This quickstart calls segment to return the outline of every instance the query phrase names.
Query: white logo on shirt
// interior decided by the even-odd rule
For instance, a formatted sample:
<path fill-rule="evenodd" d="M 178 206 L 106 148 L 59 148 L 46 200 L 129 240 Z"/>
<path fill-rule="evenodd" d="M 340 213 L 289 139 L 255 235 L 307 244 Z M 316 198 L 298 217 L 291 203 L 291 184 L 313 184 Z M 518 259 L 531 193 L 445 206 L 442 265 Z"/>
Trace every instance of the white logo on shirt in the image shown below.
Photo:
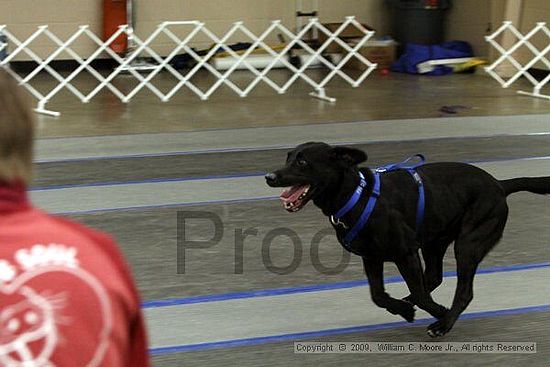
<path fill-rule="evenodd" d="M 64 281 L 70 280 L 72 284 L 82 283 L 78 287 L 78 296 L 85 297 L 88 304 L 96 305 L 98 315 L 90 315 L 99 319 L 96 325 L 91 326 L 96 330 L 86 330 L 97 343 L 97 347 L 92 349 L 89 356 L 81 355 L 85 362 L 84 366 L 93 367 L 99 366 L 106 352 L 112 327 L 112 317 L 109 299 L 103 286 L 92 274 L 79 267 L 76 248 L 58 244 L 41 245 L 37 244 L 28 249 L 20 249 L 15 254 L 14 264 L 5 259 L 0 259 L 0 365 L 8 367 L 53 367 L 52 357 L 63 340 L 63 328 L 68 328 L 71 322 L 71 313 L 80 311 L 71 307 L 70 291 L 63 288 Z"/>

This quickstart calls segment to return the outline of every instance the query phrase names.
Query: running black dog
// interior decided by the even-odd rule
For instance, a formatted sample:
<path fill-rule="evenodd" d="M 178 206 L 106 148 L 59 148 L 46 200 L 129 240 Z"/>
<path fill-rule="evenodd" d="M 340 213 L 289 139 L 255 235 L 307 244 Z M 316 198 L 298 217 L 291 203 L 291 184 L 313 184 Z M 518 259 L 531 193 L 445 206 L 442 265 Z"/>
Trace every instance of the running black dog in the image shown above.
<path fill-rule="evenodd" d="M 372 299 L 376 305 L 401 316 L 409 322 L 414 322 L 414 304 L 423 309 L 439 320 L 428 326 L 428 334 L 433 337 L 443 335 L 448 332 L 473 298 L 473 280 L 479 263 L 501 238 L 508 216 L 507 196 L 513 192 L 526 191 L 541 194 L 550 194 L 550 177 L 512 179 L 499 181 L 483 170 L 471 165 L 460 163 L 436 163 L 422 165 L 416 169 L 425 189 L 425 208 L 421 231 L 416 232 L 417 206 L 420 194 L 413 176 L 403 169 L 380 174 L 380 193 L 369 219 L 350 243 L 345 243 L 346 235 L 362 215 L 375 186 L 375 176 L 370 169 L 356 167 L 368 158 L 363 151 L 345 147 L 333 147 L 327 144 L 310 142 L 300 145 L 289 153 L 284 167 L 266 175 L 267 184 L 272 187 L 288 187 L 281 195 L 285 208 L 292 213 L 298 211 L 310 200 L 328 216 L 332 216 L 348 202 L 361 183 L 360 172 L 364 176 L 366 184 L 356 205 L 338 221 L 331 220 L 339 241 L 352 252 L 362 257 L 365 272 L 369 281 Z M 457 286 L 450 310 L 435 302 L 429 294 L 442 283 L 442 263 L 445 252 L 453 241 L 457 266 Z M 386 260 L 395 262 L 407 285 L 411 294 L 403 300 L 392 298 L 384 291 L 383 264 Z M 423 272 L 418 249 L 422 249 L 425 267 Z"/>

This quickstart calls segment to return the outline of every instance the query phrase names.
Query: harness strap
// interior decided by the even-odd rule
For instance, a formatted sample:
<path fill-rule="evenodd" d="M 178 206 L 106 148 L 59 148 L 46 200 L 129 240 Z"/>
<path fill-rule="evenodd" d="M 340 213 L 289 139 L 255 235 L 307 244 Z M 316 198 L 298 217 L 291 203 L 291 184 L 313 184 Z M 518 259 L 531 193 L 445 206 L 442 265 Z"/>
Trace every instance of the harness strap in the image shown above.
<path fill-rule="evenodd" d="M 366 181 L 364 175 L 360 172 L 359 171 L 360 182 L 353 194 L 348 201 L 333 217 L 337 220 L 341 218 L 351 210 L 357 203 L 359 201 L 364 188 L 366 185 Z"/>
<path fill-rule="evenodd" d="M 418 187 L 418 192 L 419 196 L 418 198 L 416 216 L 416 230 L 417 238 L 420 234 L 421 229 L 423 222 L 424 213 L 425 207 L 425 191 L 422 179 L 416 170 L 418 167 L 422 166 L 425 162 L 425 157 L 421 154 L 416 154 L 412 156 L 401 162 L 384 166 L 377 169 L 377 171 L 382 172 L 388 172 L 402 169 L 406 171 L 411 175 Z M 416 158 L 420 159 L 418 163 L 412 165 L 408 165 L 409 162 Z"/>
<path fill-rule="evenodd" d="M 419 166 L 423 165 L 425 161 L 425 157 L 419 153 L 401 162 L 380 167 L 373 170 L 374 182 L 372 193 L 359 219 L 352 228 L 346 235 L 343 241 L 344 247 L 349 250 L 349 246 L 367 222 L 375 207 L 377 200 L 380 195 L 381 182 L 380 177 L 381 173 L 399 170 L 405 170 L 411 175 L 418 187 L 418 198 L 416 214 L 416 228 L 417 238 L 420 234 L 424 218 L 425 202 L 425 191 L 422 179 L 416 170 Z M 333 224 L 343 224 L 338 220 L 349 212 L 358 202 L 363 191 L 366 186 L 366 181 L 363 174 L 359 171 L 360 183 L 348 201 L 331 219 Z M 413 165 L 407 165 L 413 158 L 419 158 L 420 162 Z"/>
<path fill-rule="evenodd" d="M 416 183 L 418 187 L 418 193 L 419 195 L 417 204 L 416 219 L 416 230 L 417 238 L 420 234 L 423 222 L 425 206 L 425 191 L 424 187 L 423 182 L 419 174 L 414 170 L 408 169 L 409 174 L 411 174 Z"/>
<path fill-rule="evenodd" d="M 386 172 L 393 171 L 401 169 L 410 170 L 414 170 L 424 164 L 426 159 L 425 159 L 424 155 L 420 154 L 416 154 L 412 156 L 401 162 L 388 165 L 377 168 L 376 171 L 381 172 Z M 414 159 L 417 158 L 421 161 L 416 164 L 412 165 L 407 165 L 407 163 Z"/>
<path fill-rule="evenodd" d="M 359 219 L 349 232 L 347 234 L 344 239 L 344 246 L 347 248 L 355 238 L 360 230 L 364 227 L 375 207 L 378 198 L 380 194 L 380 190 L 381 182 L 379 172 L 373 172 L 374 178 L 374 183 L 372 192 L 366 205 Z"/>

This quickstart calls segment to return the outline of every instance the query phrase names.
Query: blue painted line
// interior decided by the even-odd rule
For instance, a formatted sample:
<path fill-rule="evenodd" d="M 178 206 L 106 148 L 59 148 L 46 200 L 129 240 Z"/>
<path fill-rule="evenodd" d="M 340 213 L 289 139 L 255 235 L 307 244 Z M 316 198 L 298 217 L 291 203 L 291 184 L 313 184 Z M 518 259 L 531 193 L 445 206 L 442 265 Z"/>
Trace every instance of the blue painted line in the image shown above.
<path fill-rule="evenodd" d="M 67 162 L 96 161 L 116 159 L 154 158 L 170 156 L 193 155 L 220 153 L 245 152 L 252 151 L 292 149 L 295 145 L 272 145 L 274 146 L 250 147 L 240 147 L 216 149 L 205 149 L 190 151 L 178 151 L 158 153 L 131 154 L 125 155 L 101 156 L 92 157 L 76 158 L 45 160 L 36 160 L 33 162 L 37 164 Z M 334 145 L 351 145 L 355 143 L 331 143 Z"/>
<path fill-rule="evenodd" d="M 550 156 L 529 156 L 527 157 L 507 157 L 499 158 L 488 160 L 472 160 L 464 161 L 464 163 L 471 164 L 484 164 L 511 161 L 509 162 L 517 161 L 546 160 L 550 159 Z"/>
<path fill-rule="evenodd" d="M 231 300 L 285 295 L 325 291 L 339 289 L 351 288 L 368 285 L 368 280 L 357 280 L 344 282 L 321 284 L 308 286 L 268 289 L 221 294 L 217 294 L 182 298 L 174 298 L 163 300 L 148 301 L 142 303 L 142 308 L 146 309 L 151 308 L 158 308 L 191 304 L 202 303 L 215 302 Z M 397 276 L 394 282 L 391 278 L 385 279 L 385 283 L 399 282 L 402 278 Z"/>
<path fill-rule="evenodd" d="M 337 335 L 359 333 L 364 333 L 382 330 L 406 327 L 411 327 L 429 324 L 435 320 L 432 318 L 417 319 L 414 324 L 403 321 L 386 323 L 371 325 L 365 325 L 308 332 L 276 335 L 271 336 L 229 340 L 215 342 L 175 346 L 154 348 L 149 349 L 151 355 L 159 355 L 204 350 L 236 347 L 251 346 L 261 344 L 288 341 L 293 341 Z M 497 317 L 539 312 L 546 312 L 550 311 L 550 305 L 539 305 L 519 308 L 465 313 L 460 316 L 460 320 L 466 320 Z"/>
<path fill-rule="evenodd" d="M 93 157 L 71 158 L 49 159 L 35 160 L 34 163 L 39 164 L 65 162 L 98 161 L 102 160 L 119 159 L 150 158 L 170 156 L 191 155 L 204 154 L 241 152 L 271 150 L 290 149 L 295 147 L 295 144 L 291 145 L 287 144 L 270 145 L 255 147 L 244 147 L 204 149 L 188 151 L 179 151 L 156 153 L 130 154 L 124 155 L 100 156 Z M 398 139 L 393 140 L 373 141 L 327 142 L 332 145 L 338 146 L 345 145 L 392 144 L 410 142 L 445 140 L 453 140 L 483 138 L 513 137 L 520 136 L 541 136 L 550 135 L 550 132 L 536 132 L 538 133 L 516 134 L 494 134 L 471 136 L 438 137 L 432 138 Z"/>
<path fill-rule="evenodd" d="M 163 300 L 155 300 L 142 303 L 142 308 L 156 308 L 182 305 L 223 301 L 241 299 L 275 296 L 304 293 L 317 292 L 366 286 L 368 285 L 367 279 L 358 280 L 296 287 L 280 288 L 239 292 L 198 296 L 181 298 L 174 298 Z M 550 261 L 545 263 L 523 264 L 505 266 L 489 267 L 491 268 L 478 269 L 477 274 L 484 274 L 501 273 L 537 269 L 550 268 Z M 392 276 L 385 278 L 384 283 L 388 284 L 404 282 L 402 276 Z M 448 271 L 443 274 L 443 278 L 456 277 L 456 271 Z"/>
<path fill-rule="evenodd" d="M 233 179 L 255 177 L 260 177 L 266 174 L 264 172 L 255 171 L 257 172 L 248 172 L 236 174 L 222 175 L 213 175 L 192 177 L 162 178 L 158 178 L 142 180 L 122 181 L 110 181 L 85 184 L 73 184 L 49 186 L 37 186 L 33 187 L 28 191 L 36 191 L 34 192 L 57 190 L 63 189 L 82 188 L 96 187 L 115 186 L 134 185 L 154 183 L 162 184 L 163 183 L 184 182 L 204 180 L 212 180 Z M 490 163 L 510 161 L 510 162 L 517 161 L 544 160 L 550 160 L 550 156 L 533 156 L 529 157 L 500 158 L 489 160 L 479 160 L 465 161 L 462 163 L 475 164 L 485 164 Z"/>
<path fill-rule="evenodd" d="M 190 181 L 211 180 L 229 179 L 236 178 L 259 177 L 265 175 L 265 172 L 247 172 L 249 173 L 244 173 L 229 175 L 213 175 L 207 176 L 168 178 L 157 178 L 142 180 L 120 181 L 109 181 L 84 184 L 73 184 L 50 186 L 37 186 L 33 187 L 28 191 L 45 191 L 65 189 L 113 186 L 136 185 L 140 184 L 159 183 L 186 182 Z"/>
<path fill-rule="evenodd" d="M 109 209 L 105 208 L 83 211 L 56 212 L 55 214 L 64 215 L 82 215 L 123 211 L 140 210 L 149 210 L 181 207 L 220 204 L 218 205 L 228 204 L 232 204 L 252 202 L 266 200 L 265 201 L 279 199 L 275 196 L 266 196 L 268 197 L 249 198 L 226 200 L 216 200 L 199 202 L 185 203 L 180 203 L 161 205 L 135 206 Z M 247 177 L 258 177 L 265 173 L 257 174 L 252 173 L 246 174 L 219 176 L 206 176 L 198 179 L 206 180 L 210 179 L 214 180 L 217 179 Z M 510 159 L 494 160 L 471 162 L 464 163 L 488 163 L 505 161 L 528 160 L 539 160 L 550 159 L 550 156 L 542 156 L 540 157 L 527 157 Z M 193 181 L 195 178 L 176 178 L 178 179 L 159 180 L 154 183 L 158 183 L 180 181 Z M 29 191 L 46 191 L 59 189 L 56 187 L 46 187 L 48 188 L 32 189 Z M 98 184 L 82 185 L 77 186 L 83 188 L 97 186 L 108 186 L 97 183 Z M 125 185 L 125 182 L 118 182 L 113 185 Z M 144 182 L 135 181 L 131 184 L 139 184 Z M 70 184 L 66 186 L 61 188 L 70 188 Z"/>

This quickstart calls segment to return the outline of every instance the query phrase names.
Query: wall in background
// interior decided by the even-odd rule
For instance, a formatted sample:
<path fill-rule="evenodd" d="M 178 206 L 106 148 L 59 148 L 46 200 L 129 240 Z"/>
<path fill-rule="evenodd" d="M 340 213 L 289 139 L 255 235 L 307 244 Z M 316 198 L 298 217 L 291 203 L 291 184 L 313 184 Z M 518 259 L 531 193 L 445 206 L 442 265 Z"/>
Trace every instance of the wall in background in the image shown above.
<path fill-rule="evenodd" d="M 550 27 L 550 1 L 546 0 L 528 0 L 523 2 L 523 6 L 520 18 L 520 31 L 524 34 L 530 31 L 535 26 L 537 22 L 549 22 L 548 27 Z M 545 35 L 543 37 L 539 32 L 539 35 L 533 37 L 532 42 L 539 50 L 542 50 L 549 45 L 549 37 Z M 524 64 L 533 58 L 534 54 L 527 48 L 523 48 L 519 50 L 519 59 L 522 64 Z M 536 68 L 550 70 L 548 67 L 541 62 L 540 62 L 535 65 Z M 547 58 L 550 58 L 550 54 L 546 54 Z"/>
<path fill-rule="evenodd" d="M 524 34 L 526 34 L 535 27 L 537 22 L 550 21 L 550 2 L 547 0 L 491 0 L 491 22 L 493 26 L 493 32 L 501 25 L 504 20 L 510 20 Z M 512 56 L 523 65 L 524 65 L 532 59 L 535 55 L 525 46 L 521 46 Z M 530 40 L 540 51 L 549 45 L 549 37 L 540 33 Z M 517 38 L 508 32 L 500 38 L 500 42 L 506 50 L 517 43 Z M 499 69 L 502 75 L 511 76 L 517 72 L 517 68 L 508 62 L 504 62 Z M 501 55 L 497 51 L 491 48 L 489 54 L 489 58 L 493 61 Z M 534 67 L 548 70 L 548 67 L 539 61 Z"/>
<path fill-rule="evenodd" d="M 93 0 L 0 0 L 0 24 L 5 24 L 18 39 L 23 40 L 35 32 L 38 26 L 47 24 L 63 40 L 78 30 L 78 26 L 84 24 L 90 24 L 93 31 L 101 32 L 101 1 Z M 47 56 L 53 49 L 54 44 L 41 35 L 31 45 L 41 58 Z M 77 42 L 74 47 L 75 51 L 82 52 L 90 50 L 91 42 L 87 40 L 83 42 Z M 69 58 L 66 54 L 59 58 Z"/>
<path fill-rule="evenodd" d="M 446 38 L 449 40 L 461 40 L 469 42 L 473 47 L 475 55 L 486 57 L 489 51 L 484 38 L 491 22 L 491 2 L 486 0 L 482 1 L 476 0 L 454 0 L 452 8 L 448 11 L 446 27 Z"/>
<path fill-rule="evenodd" d="M 161 21 L 174 20 L 199 20 L 205 22 L 208 28 L 218 35 L 225 33 L 235 21 L 244 21 L 249 29 L 258 34 L 265 30 L 271 20 L 281 19 L 284 25 L 294 30 L 295 24 L 295 0 L 288 0 L 136 0 L 136 31 L 139 36 L 146 37 Z M 0 24 L 7 24 L 10 30 L 20 39 L 24 39 L 34 32 L 37 26 L 46 24 L 50 26 L 51 30 L 62 39 L 66 39 L 77 30 L 79 25 L 88 24 L 93 32 L 102 35 L 102 1 L 98 0 L 0 0 Z M 383 34 L 388 31 L 387 12 L 383 0 L 319 0 L 319 18 L 324 22 L 341 22 L 346 15 L 355 15 L 360 21 L 370 25 Z M 32 45 L 39 56 L 46 57 L 53 49 L 53 44 L 44 37 L 39 37 Z M 166 55 L 174 46 L 166 37 L 161 37 L 155 43 L 154 50 Z M 83 39 L 75 44 L 74 49 L 85 55 L 95 48 L 90 41 Z M 212 42 L 203 37 L 197 37 L 193 45 L 197 47 L 208 47 Z M 304 10 L 311 8 L 312 0 L 303 0 Z M 244 37 L 236 36 L 231 41 L 247 41 Z M 175 32 L 183 36 L 189 30 L 181 29 Z M 277 43 L 275 35 L 268 41 Z M 63 54 L 58 58 L 70 58 L 67 54 Z"/>
<path fill-rule="evenodd" d="M 489 33 L 493 33 L 494 31 L 498 29 L 504 20 L 505 16 L 506 2 L 505 0 L 490 0 L 490 28 L 491 28 Z M 488 57 L 491 62 L 496 60 L 500 55 L 494 48 L 489 46 L 488 51 Z"/>
<path fill-rule="evenodd" d="M 165 6 L 159 6 L 159 1 L 137 0 L 137 32 L 149 34 L 161 20 L 199 20 L 204 22 L 208 28 L 219 36 L 227 32 L 235 21 L 243 21 L 250 30 L 257 35 L 261 34 L 269 25 L 271 20 L 280 19 L 284 25 L 293 31 L 296 23 L 295 13 L 296 9 L 296 0 L 233 0 L 229 1 L 209 0 L 164 0 Z M 381 32 L 387 32 L 386 11 L 383 0 L 342 0 L 338 1 L 330 0 L 319 0 L 319 19 L 323 22 L 342 22 L 345 16 L 354 15 L 361 21 L 370 25 Z M 199 47 L 210 47 L 211 41 L 203 36 L 198 36 L 195 45 Z M 313 0 L 304 0 L 302 10 L 307 11 L 313 10 Z M 230 42 L 249 41 L 242 34 L 238 33 Z M 170 43 L 161 42 L 158 46 L 170 48 Z M 268 41 L 277 43 L 276 34 Z M 186 34 L 182 29 L 181 34 Z"/>
<path fill-rule="evenodd" d="M 136 6 L 137 34 L 146 36 L 161 22 L 167 20 L 200 20 L 206 23 L 209 29 L 220 35 L 227 31 L 236 20 L 244 21 L 248 27 L 257 34 L 265 30 L 270 20 L 279 19 L 289 28 L 295 29 L 295 0 L 135 0 Z M 96 34 L 102 34 L 102 0 L 0 0 L 0 24 L 7 24 L 12 32 L 19 38 L 25 38 L 34 32 L 39 25 L 48 24 L 54 33 L 64 39 L 75 32 L 80 24 L 88 24 Z M 483 40 L 490 23 L 494 30 L 502 22 L 506 0 L 479 1 L 475 0 L 455 0 L 452 9 L 448 12 L 446 32 L 448 40 L 457 39 L 468 41 L 473 45 L 475 53 L 480 56 L 491 56 L 491 52 Z M 390 14 L 384 0 L 319 0 L 319 18 L 324 22 L 340 22 L 347 15 L 356 15 L 358 19 L 376 29 L 379 36 L 390 33 Z M 522 31 L 527 31 L 538 21 L 550 18 L 550 0 L 529 0 L 524 2 L 520 26 Z M 42 36 L 32 44 L 33 48 L 40 56 L 45 57 L 53 50 L 53 43 Z M 155 44 L 154 50 L 166 55 L 174 45 L 165 37 L 160 37 Z M 95 48 L 91 42 L 84 39 L 74 45 L 75 50 L 85 55 Z M 193 45 L 200 48 L 209 47 L 212 43 L 204 37 L 197 37 Z M 313 0 L 302 0 L 304 11 L 312 8 Z M 238 35 L 230 41 L 246 41 L 245 37 Z M 178 33 L 182 36 L 189 30 L 180 29 Z M 63 54 L 58 58 L 69 58 L 68 54 Z M 278 42 L 273 36 L 269 41 L 273 43 Z"/>

